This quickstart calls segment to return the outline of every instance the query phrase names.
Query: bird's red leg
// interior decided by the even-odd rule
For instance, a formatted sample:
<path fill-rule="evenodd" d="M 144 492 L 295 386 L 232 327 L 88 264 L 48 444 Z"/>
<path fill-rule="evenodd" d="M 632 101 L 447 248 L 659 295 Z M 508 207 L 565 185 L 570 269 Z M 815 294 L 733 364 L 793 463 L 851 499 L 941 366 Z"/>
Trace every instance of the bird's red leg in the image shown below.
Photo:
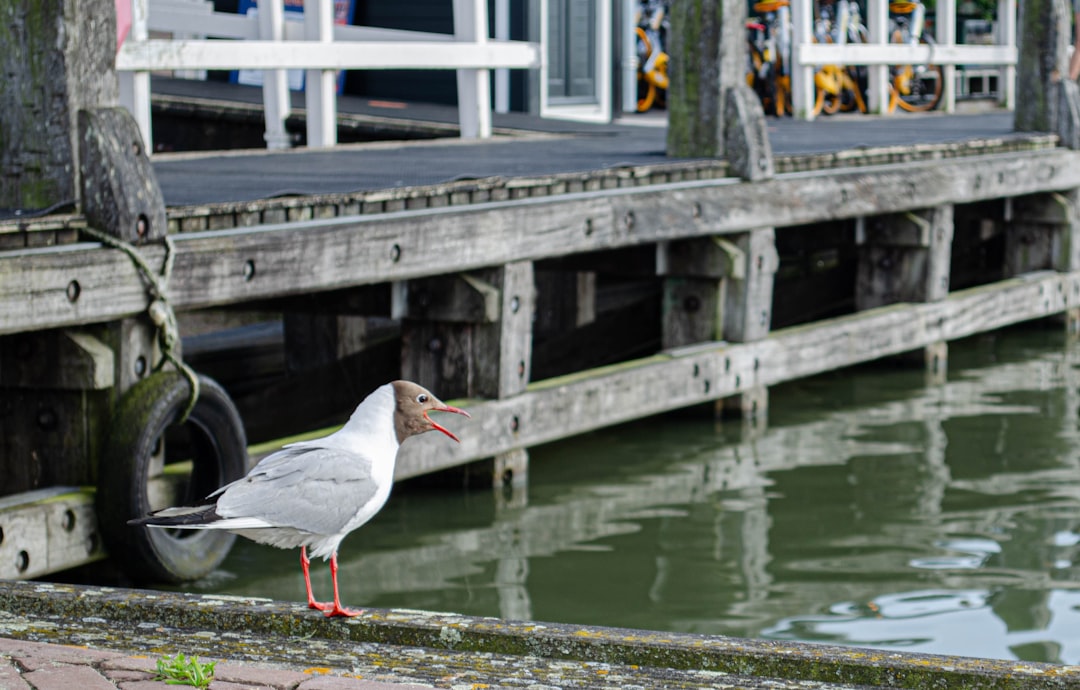
<path fill-rule="evenodd" d="M 316 601 L 313 595 L 312 585 L 310 579 L 310 561 L 306 553 L 306 546 L 301 546 L 301 563 L 304 576 L 308 603 L 309 608 L 324 611 L 332 607 L 330 604 L 324 604 Z"/>
<path fill-rule="evenodd" d="M 344 616 L 353 616 L 360 615 L 364 611 L 357 609 L 349 609 L 341 607 L 337 577 L 338 571 L 337 554 L 335 550 L 331 556 L 330 564 L 333 586 L 334 600 L 332 610 L 324 612 L 327 617 Z"/>

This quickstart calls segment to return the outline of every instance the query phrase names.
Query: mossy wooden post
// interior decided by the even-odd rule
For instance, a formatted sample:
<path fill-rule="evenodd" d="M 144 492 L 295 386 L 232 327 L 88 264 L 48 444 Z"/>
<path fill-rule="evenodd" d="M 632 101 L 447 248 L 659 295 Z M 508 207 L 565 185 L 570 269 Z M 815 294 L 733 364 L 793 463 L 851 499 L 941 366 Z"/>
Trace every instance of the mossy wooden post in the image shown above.
<path fill-rule="evenodd" d="M 773 175 L 772 153 L 766 130 L 764 112 L 756 95 L 745 83 L 747 56 L 745 25 L 747 9 L 745 0 L 682 0 L 671 3 L 668 49 L 670 60 L 669 66 L 667 154 L 674 157 L 726 157 L 734 174 L 749 180 L 765 179 Z"/>
<path fill-rule="evenodd" d="M 1005 222 L 1005 260 L 1004 275 L 1008 277 L 1039 270 L 1052 270 L 1066 272 L 1080 270 L 1080 190 L 1074 190 L 1024 196 L 1009 200 Z M 1080 309 L 1072 308 L 1065 312 L 1064 317 L 1067 333 L 1073 336 L 1080 335 Z M 1080 295 L 1074 294 L 1067 297 L 1074 303 Z"/>
<path fill-rule="evenodd" d="M 945 205 L 925 210 L 858 219 L 856 227 L 856 243 L 859 249 L 855 294 L 856 310 L 863 310 L 901 302 L 937 302 L 946 298 L 949 291 L 953 234 L 953 205 Z M 929 344 L 920 350 L 917 359 L 925 364 L 928 377 L 932 382 L 944 382 L 947 372 L 948 345 L 944 340 Z"/>
<path fill-rule="evenodd" d="M 1017 94 L 1015 116 L 1015 128 L 1019 131 L 1047 131 L 1057 133 L 1061 138 L 1062 145 L 1074 149 L 1080 148 L 1080 87 L 1068 78 L 1068 47 L 1072 38 L 1071 24 L 1073 15 L 1068 0 L 1019 0 L 1018 61 L 1016 73 Z"/>
<path fill-rule="evenodd" d="M 0 79 L 0 160 L 0 208 L 39 212 L 69 207 L 85 216 L 89 226 L 136 245 L 163 237 L 166 230 L 164 204 L 133 118 L 117 106 L 118 84 L 113 66 L 116 47 L 115 1 L 111 0 L 13 0 L 0 8 L 0 64 L 5 78 Z M 116 398 L 154 365 L 154 332 L 147 319 L 133 318 L 83 328 L 22 333 L 0 338 L 0 401 L 0 494 L 6 495 L 59 485 L 93 485 L 96 481 L 99 451 Z M 31 534 L 7 528 L 3 539 L 14 544 L 24 539 L 29 572 L 34 572 L 36 554 L 50 548 Z M 88 299 L 75 275 L 63 288 L 74 310 Z M 93 529 L 93 520 L 84 520 L 78 529 Z M 63 527 L 50 525 L 44 536 Z M 73 554 L 70 566 L 81 561 Z"/>
<path fill-rule="evenodd" d="M 398 284 L 394 296 L 394 316 L 402 318 L 402 376 L 427 386 L 443 399 L 464 398 L 504 399 L 524 392 L 530 378 L 533 316 L 535 301 L 534 269 L 532 262 L 523 261 L 461 275 L 406 281 Z M 528 454 L 523 446 L 494 457 L 493 482 L 497 487 L 522 487 L 527 477 Z M 503 421 L 515 434 L 527 420 L 512 418 Z"/>

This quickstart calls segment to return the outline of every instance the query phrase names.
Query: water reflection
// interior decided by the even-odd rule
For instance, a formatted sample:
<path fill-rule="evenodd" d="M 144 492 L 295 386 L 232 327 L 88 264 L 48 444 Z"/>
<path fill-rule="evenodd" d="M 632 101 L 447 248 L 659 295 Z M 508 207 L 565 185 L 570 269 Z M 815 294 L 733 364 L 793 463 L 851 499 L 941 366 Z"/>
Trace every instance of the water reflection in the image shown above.
<path fill-rule="evenodd" d="M 350 537 L 342 547 L 341 595 L 351 606 L 408 607 L 517 618 L 839 643 L 918 651 L 1080 664 L 1080 587 L 1076 569 L 1080 547 L 1080 490 L 1077 373 L 1080 349 L 1047 331 L 1016 331 L 952 345 L 949 383 L 927 388 L 921 373 L 875 366 L 782 386 L 772 391 L 769 429 L 755 439 L 740 439 L 732 428 L 684 416 L 645 421 L 534 450 L 527 503 L 498 506 L 489 491 L 398 491 L 377 519 Z M 304 590 L 295 554 L 244 543 L 235 550 L 217 576 L 196 585 L 204 590 L 298 600 Z M 329 577 L 321 567 L 315 586 L 328 593 Z"/>

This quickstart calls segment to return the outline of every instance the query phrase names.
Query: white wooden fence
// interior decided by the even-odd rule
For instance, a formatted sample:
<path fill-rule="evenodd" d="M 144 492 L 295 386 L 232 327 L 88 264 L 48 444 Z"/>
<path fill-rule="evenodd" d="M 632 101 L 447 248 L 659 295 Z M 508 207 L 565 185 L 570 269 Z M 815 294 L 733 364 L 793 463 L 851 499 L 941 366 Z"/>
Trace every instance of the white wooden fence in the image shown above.
<path fill-rule="evenodd" d="M 995 45 L 957 45 L 955 39 L 957 25 L 956 0 L 936 0 L 934 45 L 889 44 L 888 0 L 866 0 L 867 10 L 866 26 L 869 36 L 868 43 L 830 44 L 813 42 L 813 0 L 791 0 L 793 65 L 792 70 L 792 105 L 797 116 L 812 120 L 814 100 L 814 73 L 817 68 L 832 64 L 869 66 L 868 109 L 875 113 L 883 113 L 888 100 L 888 65 L 932 63 L 943 67 L 943 92 L 940 108 L 947 112 L 955 111 L 956 65 L 1001 66 L 999 98 L 1009 110 L 1015 107 L 1015 68 L 1017 61 L 1016 0 L 998 0 Z"/>
<path fill-rule="evenodd" d="M 333 24 L 332 0 L 304 0 L 303 21 L 286 21 L 282 0 L 259 0 L 259 12 L 248 15 L 215 12 L 210 0 L 133 0 L 133 22 L 129 36 L 117 52 L 116 67 L 121 76 L 121 99 L 138 121 L 148 151 L 153 151 L 150 112 L 149 72 L 156 70 L 264 70 L 263 90 L 268 148 L 289 147 L 284 123 L 291 110 L 286 69 L 305 69 L 305 99 L 308 146 L 333 146 L 336 142 L 336 72 L 343 69 L 453 69 L 457 71 L 460 127 L 462 138 L 491 136 L 491 98 L 488 74 L 491 69 L 533 69 L 541 67 L 542 51 L 538 43 L 488 39 L 487 0 L 453 0 L 454 35 Z M 173 39 L 150 39 L 150 31 L 172 34 Z"/>
<path fill-rule="evenodd" d="M 133 112 L 151 151 L 149 72 L 155 70 L 201 71 L 247 69 L 264 70 L 263 90 L 267 145 L 272 148 L 289 147 L 284 124 L 291 108 L 285 70 L 304 69 L 308 146 L 333 146 L 336 142 L 336 71 L 343 69 L 457 69 L 459 119 L 463 138 L 491 136 L 491 99 L 488 74 L 493 69 L 500 73 L 496 84 L 505 83 L 506 69 L 543 69 L 546 40 L 537 43 L 488 38 L 487 0 L 453 0 L 454 35 L 333 24 L 331 0 L 304 0 L 303 21 L 286 21 L 282 0 L 261 0 L 257 16 L 215 12 L 210 0 L 133 0 L 133 28 L 117 55 L 122 100 Z M 793 66 L 791 71 L 793 111 L 807 119 L 813 118 L 815 69 L 830 64 L 870 66 L 867 99 L 871 112 L 883 112 L 888 101 L 888 65 L 928 63 L 942 65 L 944 78 L 941 108 L 949 113 L 955 109 L 956 65 L 999 67 L 1000 98 L 1007 108 L 1015 107 L 1016 0 L 999 0 L 995 45 L 956 45 L 956 0 L 936 0 L 936 46 L 888 43 L 888 0 L 867 0 L 868 44 L 825 44 L 813 42 L 814 0 L 791 0 Z M 498 9 L 506 11 L 505 0 L 496 2 L 497 35 L 505 35 Z M 173 39 L 149 39 L 151 31 L 173 35 Z M 634 52 L 632 42 L 625 49 Z"/>

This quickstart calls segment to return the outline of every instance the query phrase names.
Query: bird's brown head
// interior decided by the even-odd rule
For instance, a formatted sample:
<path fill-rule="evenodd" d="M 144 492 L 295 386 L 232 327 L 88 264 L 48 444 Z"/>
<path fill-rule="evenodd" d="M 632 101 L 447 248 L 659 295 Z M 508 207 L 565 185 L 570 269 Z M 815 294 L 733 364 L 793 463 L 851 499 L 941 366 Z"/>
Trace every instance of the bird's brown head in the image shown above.
<path fill-rule="evenodd" d="M 433 430 L 440 431 L 456 441 L 460 441 L 454 434 L 428 417 L 428 412 L 449 412 L 471 417 L 466 411 L 445 404 L 424 387 L 409 381 L 399 380 L 392 383 L 396 402 L 394 419 L 397 438 L 400 443 L 410 436 Z"/>

